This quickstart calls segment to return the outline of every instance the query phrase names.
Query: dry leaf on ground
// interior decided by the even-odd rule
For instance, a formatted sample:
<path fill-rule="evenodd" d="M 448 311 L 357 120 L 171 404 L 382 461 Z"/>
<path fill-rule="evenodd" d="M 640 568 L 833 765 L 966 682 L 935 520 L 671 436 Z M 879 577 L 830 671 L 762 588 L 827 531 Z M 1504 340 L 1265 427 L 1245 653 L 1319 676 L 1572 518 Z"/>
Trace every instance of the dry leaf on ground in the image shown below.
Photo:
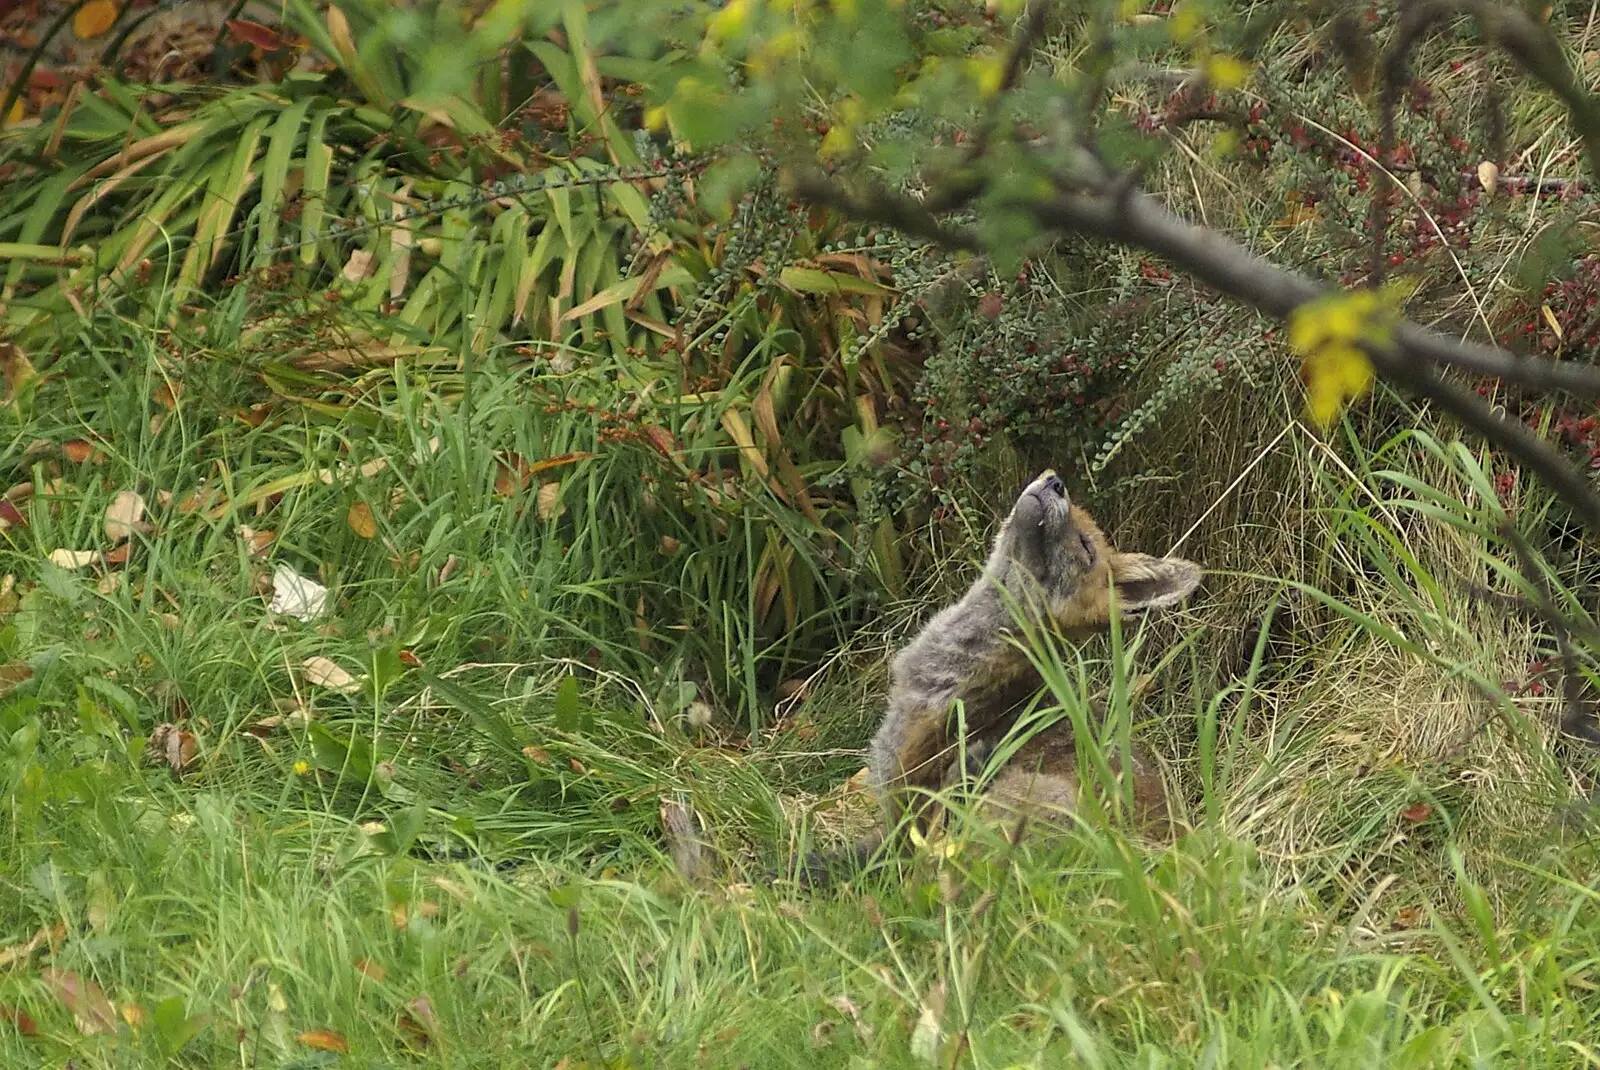
<path fill-rule="evenodd" d="M 1484 160 L 1477 166 L 1477 176 L 1480 184 L 1484 191 L 1492 195 L 1496 190 L 1499 174 L 1499 167 L 1492 161 Z"/>
<path fill-rule="evenodd" d="M 308 622 L 322 615 L 327 608 L 328 588 L 299 574 L 292 567 L 281 563 L 274 571 L 272 578 L 273 597 L 269 606 L 269 612 L 291 616 L 304 622 Z"/>
<path fill-rule="evenodd" d="M 149 739 L 149 749 L 162 757 L 174 774 L 181 774 L 193 761 L 197 752 L 197 744 L 193 734 L 173 724 L 161 724 L 154 729 Z"/>
<path fill-rule="evenodd" d="M 424 1047 L 437 1038 L 439 1033 L 439 1024 L 430 1000 L 425 996 L 420 996 L 408 1002 L 398 1015 L 397 1026 L 400 1031 L 414 1046 Z"/>
<path fill-rule="evenodd" d="M 0 696 L 7 694 L 19 684 L 32 678 L 34 672 L 28 664 L 18 661 L 0 664 Z"/>
<path fill-rule="evenodd" d="M 512 497 L 527 486 L 532 476 L 531 465 L 519 454 L 510 451 L 504 459 L 497 459 L 497 466 L 493 489 L 495 494 L 502 497 Z"/>
<path fill-rule="evenodd" d="M 343 1054 L 349 1053 L 348 1043 L 340 1034 L 327 1030 L 310 1030 L 298 1035 L 297 1039 L 302 1045 L 318 1050 L 327 1051 Z"/>
<path fill-rule="evenodd" d="M 236 530 L 238 535 L 245 545 L 249 556 L 257 558 L 264 558 L 276 536 L 275 530 L 257 530 L 247 525 L 239 525 Z"/>
<path fill-rule="evenodd" d="M 347 281 L 353 283 L 359 282 L 366 278 L 371 272 L 373 261 L 373 254 L 370 250 L 356 249 L 351 254 L 342 270 L 342 277 Z"/>
<path fill-rule="evenodd" d="M 387 975 L 387 971 L 382 965 L 374 963 L 366 958 L 357 959 L 354 965 L 356 970 L 375 981 L 380 982 L 384 981 Z"/>
<path fill-rule="evenodd" d="M 4 395 L 0 399 L 0 404 L 9 404 L 16 399 L 20 391 L 37 377 L 37 373 L 21 348 L 13 343 L 0 343 L 0 376 L 3 380 Z"/>
<path fill-rule="evenodd" d="M 38 1026 L 25 1011 L 0 1003 L 0 1021 L 9 1021 L 22 1037 L 38 1037 Z"/>
<path fill-rule="evenodd" d="M 123 489 L 117 493 L 112 502 L 106 509 L 104 517 L 104 530 L 107 538 L 114 543 L 123 541 L 131 537 L 134 532 L 142 528 L 141 522 L 146 509 L 146 502 L 138 493 Z"/>
<path fill-rule="evenodd" d="M 544 521 L 549 521 L 558 517 L 565 511 L 561 499 L 561 483 L 557 481 L 541 485 L 538 490 L 536 500 L 536 507 L 539 518 Z"/>
<path fill-rule="evenodd" d="M 73 439 L 63 443 L 61 448 L 66 459 L 75 464 L 93 463 L 98 464 L 105 460 L 105 453 L 84 439 Z"/>
<path fill-rule="evenodd" d="M 83 568 L 97 561 L 101 556 L 98 551 L 88 550 L 68 550 L 59 548 L 50 552 L 47 559 L 58 567 L 69 570 L 75 570 Z"/>
<path fill-rule="evenodd" d="M 331 659 L 321 656 L 313 656 L 303 663 L 307 683 L 345 692 L 356 690 L 358 685 L 354 677 Z"/>
<path fill-rule="evenodd" d="M 87 1034 L 114 1033 L 117 1029 L 117 1013 L 115 1007 L 96 984 L 74 972 L 45 966 L 41 971 L 41 977 L 57 998 L 71 1013 L 80 1032 Z"/>
<path fill-rule="evenodd" d="M 371 539 L 375 537 L 378 529 L 376 519 L 370 506 L 363 502 L 356 502 L 350 508 L 347 514 L 347 523 L 353 532 L 363 539 Z"/>
<path fill-rule="evenodd" d="M 114 0 L 91 0 L 79 8 L 72 18 L 73 33 L 82 40 L 89 40 L 104 34 L 115 24 L 118 14 L 118 6 Z"/>

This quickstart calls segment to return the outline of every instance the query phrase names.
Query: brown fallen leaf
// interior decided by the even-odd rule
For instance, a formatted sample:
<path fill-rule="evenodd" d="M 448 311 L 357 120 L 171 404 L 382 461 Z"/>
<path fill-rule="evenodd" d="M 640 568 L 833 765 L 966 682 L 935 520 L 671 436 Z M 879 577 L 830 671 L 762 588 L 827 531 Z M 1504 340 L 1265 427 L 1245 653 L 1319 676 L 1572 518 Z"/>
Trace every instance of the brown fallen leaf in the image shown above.
<path fill-rule="evenodd" d="M 174 724 L 160 724 L 151 732 L 148 745 L 149 750 L 161 757 L 174 774 L 181 774 L 193 761 L 197 752 L 197 744 L 194 735 Z"/>
<path fill-rule="evenodd" d="M 32 678 L 33 672 L 30 666 L 23 662 L 17 661 L 0 664 L 0 696 L 7 694 L 20 684 Z"/>
<path fill-rule="evenodd" d="M 1406 821 L 1412 824 L 1419 824 L 1426 821 L 1431 815 L 1433 809 L 1425 802 L 1416 802 L 1405 807 L 1401 812 L 1401 817 Z"/>
<path fill-rule="evenodd" d="M 355 969 L 359 972 L 373 980 L 380 983 L 386 979 L 387 971 L 383 966 L 372 962 L 365 957 L 359 959 L 353 964 Z"/>
<path fill-rule="evenodd" d="M 285 42 L 281 35 L 274 29 L 252 21 L 241 19 L 229 19 L 224 22 L 230 39 L 236 42 L 255 46 L 269 53 L 283 49 Z"/>
<path fill-rule="evenodd" d="M 342 1054 L 348 1053 L 349 1049 L 347 1041 L 338 1033 L 327 1030 L 310 1030 L 299 1034 L 297 1040 L 303 1045 L 314 1049 Z"/>
<path fill-rule="evenodd" d="M 283 724 L 284 718 L 278 715 L 272 715 L 260 719 L 245 727 L 243 731 L 259 739 L 265 739 Z"/>
<path fill-rule="evenodd" d="M 306 681 L 311 684 L 345 692 L 355 691 L 359 685 L 352 675 L 332 660 L 322 656 L 314 656 L 303 661 Z"/>
<path fill-rule="evenodd" d="M 157 404 L 166 411 L 175 411 L 183 395 L 183 384 L 178 381 L 165 381 L 157 388 L 153 396 Z"/>
<path fill-rule="evenodd" d="M 376 519 L 370 506 L 363 502 L 356 502 L 350 508 L 347 514 L 347 523 L 353 532 L 363 539 L 373 539 L 377 534 L 378 529 Z"/>
<path fill-rule="evenodd" d="M 496 495 L 502 497 L 512 497 L 527 487 L 532 477 L 532 471 L 530 463 L 518 453 L 508 452 L 504 458 L 496 458 L 496 473 L 492 489 Z"/>
<path fill-rule="evenodd" d="M 106 458 L 104 453 L 88 441 L 81 439 L 73 439 L 62 443 L 61 450 L 67 460 L 74 464 L 80 464 L 91 463 L 96 464 L 103 463 Z"/>
<path fill-rule="evenodd" d="M 539 518 L 544 521 L 549 521 L 557 518 L 565 511 L 561 499 L 561 484 L 558 480 L 548 483 L 542 484 L 537 491 L 536 507 Z"/>
<path fill-rule="evenodd" d="M 238 535 L 245 545 L 249 556 L 256 558 L 265 558 L 270 547 L 276 536 L 275 530 L 258 530 L 246 525 L 239 525 L 236 530 Z"/>
<path fill-rule="evenodd" d="M 51 967 L 43 967 L 39 974 L 56 997 L 72 1015 L 79 1031 L 87 1035 L 116 1033 L 118 1017 L 115 1007 L 96 984 L 74 972 Z"/>
<path fill-rule="evenodd" d="M 22 1037 L 38 1037 L 38 1028 L 36 1023 L 25 1011 L 0 1003 L 0 1021 L 10 1022 Z"/>
<path fill-rule="evenodd" d="M 425 996 L 420 996 L 409 1001 L 398 1014 L 397 1027 L 403 1036 L 416 1047 L 425 1047 L 436 1040 L 439 1034 L 439 1024 L 429 999 Z"/>
<path fill-rule="evenodd" d="M 0 399 L 0 404 L 8 405 L 15 401 L 22 390 L 37 377 L 37 372 L 20 347 L 12 343 L 0 343 L 0 377 L 3 381 L 4 394 Z"/>

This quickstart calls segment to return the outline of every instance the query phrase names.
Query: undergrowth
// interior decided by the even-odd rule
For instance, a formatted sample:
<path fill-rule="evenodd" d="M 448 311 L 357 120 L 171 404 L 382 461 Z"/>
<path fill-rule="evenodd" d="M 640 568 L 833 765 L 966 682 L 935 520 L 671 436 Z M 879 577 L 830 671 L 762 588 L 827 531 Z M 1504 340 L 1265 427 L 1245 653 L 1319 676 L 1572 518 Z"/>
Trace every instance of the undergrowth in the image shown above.
<path fill-rule="evenodd" d="M 1555 650 L 1498 531 L 1508 514 L 1544 546 L 1546 500 L 1530 486 L 1503 496 L 1484 457 L 1416 426 L 1375 447 L 1318 439 L 1289 416 L 1183 547 L 1214 570 L 1192 609 L 1121 639 L 1042 653 L 1057 717 L 1109 693 L 1104 738 L 1130 733 L 1158 749 L 1192 833 L 1164 850 L 1094 818 L 1065 839 L 958 822 L 944 848 L 867 871 L 841 891 L 811 896 L 752 880 L 810 845 L 858 833 L 871 808 L 838 782 L 858 767 L 887 651 L 920 615 L 898 605 L 751 724 L 712 709 L 676 653 L 749 609 L 691 597 L 638 619 L 666 536 L 716 576 L 715 540 L 643 505 L 649 467 L 631 444 L 597 441 L 587 413 L 541 413 L 518 374 L 485 375 L 470 395 L 401 362 L 348 414 L 248 422 L 223 359 L 185 365 L 179 391 L 148 330 L 104 322 L 69 359 L 122 370 L 91 393 L 70 375 L 44 385 L 6 451 L 18 486 L 4 557 L 6 838 L 0 850 L 0 1003 L 9 1065 L 181 1065 L 385 1065 L 407 1050 L 436 1065 L 925 1065 L 929 1057 L 981 1065 L 1582 1065 L 1599 1011 L 1590 993 L 1595 883 L 1583 798 L 1593 762 L 1552 740 L 1562 701 L 1547 665 Z M 1225 501 L 1298 487 L 1293 526 L 1275 544 L 1227 527 Z M 307 623 L 267 611 L 272 572 L 282 564 L 329 586 L 332 612 Z M 662 806 L 688 806 L 704 828 L 711 877 L 691 888 L 675 872 Z M 149 503 L 126 560 L 50 564 L 52 550 L 115 551 L 106 511 L 128 489 Z M 1569 561 L 1546 575 L 1567 613 L 1586 620 Z M 505 455 L 595 455 L 522 478 Z M 753 646 L 724 649 L 733 679 L 760 675 Z M 942 585 L 958 586 L 989 520 L 969 516 L 974 536 Z M 720 589 L 747 599 L 752 576 L 724 571 Z"/>

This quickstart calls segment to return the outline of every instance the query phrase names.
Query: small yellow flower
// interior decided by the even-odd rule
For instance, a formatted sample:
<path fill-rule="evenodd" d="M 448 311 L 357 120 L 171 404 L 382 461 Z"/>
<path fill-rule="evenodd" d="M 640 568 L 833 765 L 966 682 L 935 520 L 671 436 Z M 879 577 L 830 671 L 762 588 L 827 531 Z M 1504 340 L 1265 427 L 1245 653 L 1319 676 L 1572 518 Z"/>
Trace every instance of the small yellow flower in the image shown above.
<path fill-rule="evenodd" d="M 1205 63 L 1205 72 L 1207 80 L 1217 89 L 1225 91 L 1240 89 L 1248 82 L 1252 69 L 1250 64 L 1233 56 L 1219 53 L 1210 56 Z"/>
<path fill-rule="evenodd" d="M 646 129 L 652 132 L 658 132 L 666 127 L 667 119 L 667 109 L 663 106 L 654 106 L 644 111 L 643 120 Z"/>
<path fill-rule="evenodd" d="M 310 770 L 310 766 L 308 762 L 304 760 L 297 760 L 293 766 L 294 773 L 298 776 L 303 776 L 308 774 Z"/>

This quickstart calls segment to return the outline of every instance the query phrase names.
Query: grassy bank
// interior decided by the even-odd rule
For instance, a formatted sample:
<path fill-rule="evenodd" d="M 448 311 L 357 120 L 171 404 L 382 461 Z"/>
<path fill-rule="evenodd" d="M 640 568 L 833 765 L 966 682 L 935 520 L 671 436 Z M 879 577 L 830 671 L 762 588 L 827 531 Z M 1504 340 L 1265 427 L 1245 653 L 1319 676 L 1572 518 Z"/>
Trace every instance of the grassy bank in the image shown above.
<path fill-rule="evenodd" d="M 924 610 L 920 601 L 893 607 L 759 724 L 714 707 L 663 656 L 671 636 L 720 606 L 644 622 L 620 590 L 672 582 L 707 545 L 638 500 L 647 468 L 628 449 L 598 442 L 586 413 L 544 413 L 516 372 L 486 377 L 466 404 L 458 381 L 398 365 L 340 412 L 276 402 L 256 421 L 225 351 L 175 365 L 150 329 L 105 322 L 84 333 L 8 430 L 15 509 L 3 554 L 7 693 L 0 708 L 7 813 L 0 853 L 0 1050 L 13 1066 L 611 1065 L 616 1066 L 1182 1065 L 1289 1066 L 1592 1065 L 1596 1056 L 1594 860 L 1576 798 L 1590 761 L 1548 742 L 1562 700 L 1540 674 L 1552 648 L 1538 615 L 1509 602 L 1515 553 L 1495 535 L 1505 511 L 1540 532 L 1548 505 L 1533 488 L 1499 488 L 1479 456 L 1413 427 L 1375 448 L 1319 439 L 1293 421 L 1294 398 L 1267 416 L 1182 549 L 1215 571 L 1184 616 L 1065 655 L 1056 698 L 1069 704 L 1153 673 L 1143 702 L 1111 720 L 1160 748 L 1195 832 L 1165 851 L 1092 823 L 1066 843 L 961 825 L 949 846 L 827 894 L 747 883 L 802 843 L 859 828 L 862 802 L 839 789 L 876 714 L 884 653 Z M 692 805 L 713 841 L 711 878 L 691 889 L 673 873 L 662 804 Z M 306 623 L 268 609 L 280 565 L 328 586 L 328 612 Z M 1582 559 L 1550 569 L 1554 596 L 1578 613 Z M 1125 530 L 1148 529 L 1136 491 L 1122 499 Z M 580 458 L 528 474 L 507 456 Z M 1279 495 L 1273 538 L 1259 535 L 1267 494 Z M 974 543 L 949 565 L 954 584 L 978 549 Z M 733 678 L 758 672 L 729 651 Z"/>

